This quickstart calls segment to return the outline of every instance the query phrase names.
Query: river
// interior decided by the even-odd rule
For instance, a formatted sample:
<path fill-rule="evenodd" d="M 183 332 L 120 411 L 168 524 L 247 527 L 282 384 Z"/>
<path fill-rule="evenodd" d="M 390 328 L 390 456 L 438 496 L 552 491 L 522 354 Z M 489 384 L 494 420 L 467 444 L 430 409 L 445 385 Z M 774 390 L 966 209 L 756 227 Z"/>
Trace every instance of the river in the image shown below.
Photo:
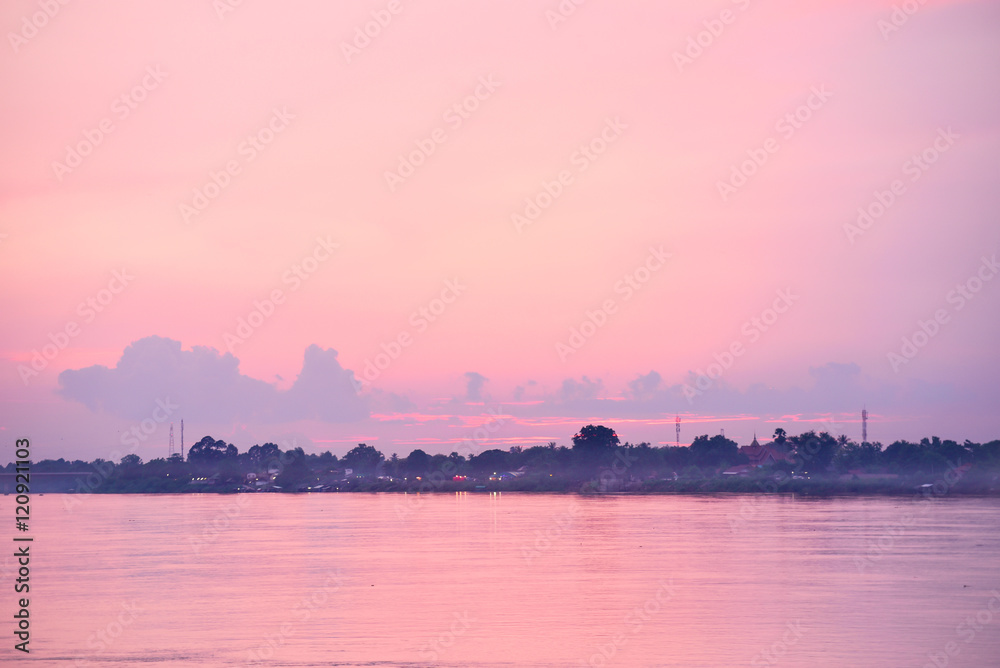
<path fill-rule="evenodd" d="M 1000 498 L 844 498 L 813 500 L 783 496 L 604 496 L 461 493 L 444 495 L 352 494 L 163 495 L 36 495 L 31 502 L 30 656 L 16 652 L 8 629 L 0 659 L 38 666 L 466 666 L 471 667 L 562 666 L 1000 666 Z M 9 555 L 3 563 L 4 582 L 12 582 L 17 566 Z M 13 610 L 17 599 L 4 584 L 3 610 Z M 12 517 L 13 496 L 1 497 L 6 516 Z"/>

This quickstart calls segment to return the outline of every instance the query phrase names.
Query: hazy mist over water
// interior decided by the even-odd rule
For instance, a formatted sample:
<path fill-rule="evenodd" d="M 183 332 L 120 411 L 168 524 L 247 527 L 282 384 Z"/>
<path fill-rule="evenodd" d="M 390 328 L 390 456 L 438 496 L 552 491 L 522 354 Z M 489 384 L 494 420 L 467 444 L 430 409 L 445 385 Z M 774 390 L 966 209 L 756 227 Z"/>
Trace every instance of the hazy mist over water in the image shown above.
<path fill-rule="evenodd" d="M 1000 664 L 1000 499 L 851 498 L 810 501 L 781 496 L 638 497 L 508 494 L 408 495 L 284 495 L 47 495 L 35 499 L 33 592 L 33 666 L 231 666 L 246 665 L 305 666 L 924 666 L 936 655 L 952 666 L 987 666 Z M 13 659 L 10 646 L 2 647 L 0 657 Z"/>

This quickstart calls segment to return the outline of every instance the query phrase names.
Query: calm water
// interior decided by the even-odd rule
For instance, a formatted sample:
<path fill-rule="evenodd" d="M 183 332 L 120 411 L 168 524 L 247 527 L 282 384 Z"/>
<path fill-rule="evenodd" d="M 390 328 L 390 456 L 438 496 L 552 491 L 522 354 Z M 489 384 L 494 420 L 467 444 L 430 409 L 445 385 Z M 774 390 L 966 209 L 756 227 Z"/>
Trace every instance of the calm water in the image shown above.
<path fill-rule="evenodd" d="M 2 661 L 35 666 L 232 666 L 245 665 L 308 666 L 921 666 L 996 666 L 1000 665 L 1000 599 L 990 592 L 1000 589 L 1000 499 L 848 499 L 809 501 L 780 497 L 613 497 L 590 499 L 553 495 L 324 495 L 46 496 L 33 498 L 31 596 L 32 634 L 30 663 L 12 650 L 10 617 L 15 597 L 5 583 Z M 12 517 L 13 497 L 0 497 L 4 517 Z M 3 581 L 13 578 L 8 557 Z"/>

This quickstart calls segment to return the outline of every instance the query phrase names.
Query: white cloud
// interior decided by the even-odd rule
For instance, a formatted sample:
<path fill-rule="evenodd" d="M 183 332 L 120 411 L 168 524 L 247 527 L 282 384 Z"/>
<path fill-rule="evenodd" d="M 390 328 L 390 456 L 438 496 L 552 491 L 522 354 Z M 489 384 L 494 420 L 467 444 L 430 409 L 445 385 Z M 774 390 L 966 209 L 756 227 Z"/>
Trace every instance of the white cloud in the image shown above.
<path fill-rule="evenodd" d="M 340 365 L 335 350 L 310 346 L 305 352 L 302 369 L 292 387 L 281 392 L 273 384 L 241 374 L 239 370 L 239 360 L 231 354 L 200 345 L 184 351 L 180 342 L 152 335 L 134 342 L 126 348 L 114 368 L 97 365 L 81 369 L 70 369 L 60 373 L 58 394 L 66 398 L 81 402 L 90 409 L 129 419 L 144 419 L 157 400 L 169 400 L 180 407 L 178 411 L 190 420 L 209 423 L 244 422 L 286 422 L 311 419 L 329 422 L 354 422 L 368 417 L 368 408 L 353 388 L 353 373 Z"/>

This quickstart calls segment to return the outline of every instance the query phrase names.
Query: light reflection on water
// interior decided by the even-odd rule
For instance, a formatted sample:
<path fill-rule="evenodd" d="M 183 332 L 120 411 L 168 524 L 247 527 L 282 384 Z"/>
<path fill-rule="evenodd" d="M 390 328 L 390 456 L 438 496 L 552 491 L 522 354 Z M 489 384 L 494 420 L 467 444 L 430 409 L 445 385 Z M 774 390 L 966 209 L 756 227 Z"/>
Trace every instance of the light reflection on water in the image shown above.
<path fill-rule="evenodd" d="M 33 666 L 119 666 L 153 662 L 163 665 L 398 666 L 922 666 L 950 650 L 949 666 L 1000 666 L 1000 598 L 990 599 L 1000 587 L 1000 499 L 943 499 L 857 498 L 811 501 L 781 497 L 640 497 L 464 493 L 415 497 L 390 494 L 90 496 L 68 511 L 60 494 L 33 498 L 31 597 Z M 2 661 L 21 660 L 9 639 L 0 650 Z M 979 631 L 958 625 L 979 614 Z"/>

